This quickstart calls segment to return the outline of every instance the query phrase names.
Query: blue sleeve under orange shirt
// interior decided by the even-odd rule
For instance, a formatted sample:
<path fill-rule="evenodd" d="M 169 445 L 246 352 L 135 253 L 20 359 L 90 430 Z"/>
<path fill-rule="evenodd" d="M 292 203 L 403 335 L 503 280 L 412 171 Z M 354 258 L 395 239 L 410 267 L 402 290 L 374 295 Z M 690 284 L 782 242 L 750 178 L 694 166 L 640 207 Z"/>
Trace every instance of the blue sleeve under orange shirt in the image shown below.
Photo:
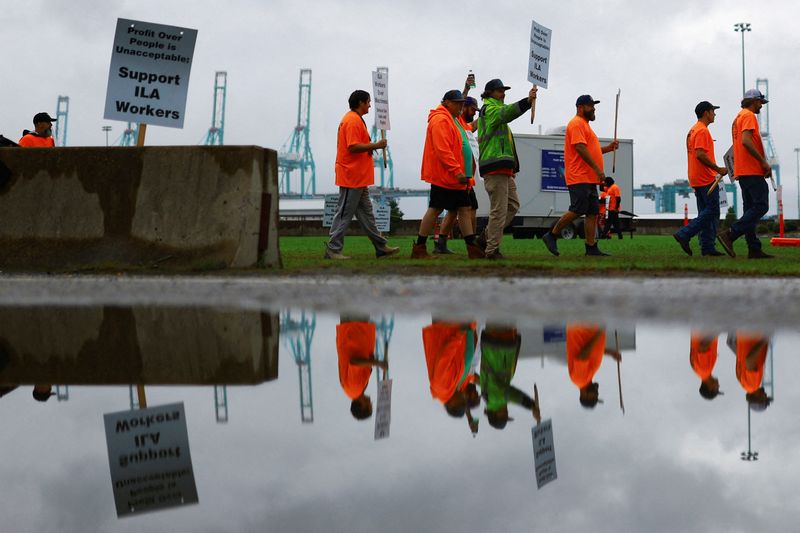
<path fill-rule="evenodd" d="M 605 349 L 605 332 L 602 327 L 590 324 L 575 323 L 567 326 L 566 331 L 566 344 L 568 369 L 571 380 L 577 387 L 581 389 L 590 384 L 601 364 Z M 581 359 L 580 354 L 598 333 L 599 335 L 588 349 L 588 357 Z"/>
<path fill-rule="evenodd" d="M 352 359 L 372 359 L 374 355 L 376 332 L 375 324 L 370 322 L 347 322 L 336 325 L 336 343 L 338 356 L 340 384 L 346 395 L 351 399 L 355 399 L 361 396 L 368 385 L 372 370 L 371 365 L 361 366 L 352 364 Z"/>

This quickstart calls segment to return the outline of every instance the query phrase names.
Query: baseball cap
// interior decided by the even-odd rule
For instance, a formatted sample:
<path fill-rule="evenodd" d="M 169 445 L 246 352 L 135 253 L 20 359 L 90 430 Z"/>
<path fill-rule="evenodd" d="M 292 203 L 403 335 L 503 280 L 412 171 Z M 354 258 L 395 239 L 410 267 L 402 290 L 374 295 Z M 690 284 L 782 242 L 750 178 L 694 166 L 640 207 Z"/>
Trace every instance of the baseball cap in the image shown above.
<path fill-rule="evenodd" d="M 509 86 L 505 86 L 500 79 L 492 79 L 486 83 L 484 92 L 489 92 L 500 89 L 509 90 L 510 88 Z"/>
<path fill-rule="evenodd" d="M 454 89 L 455 90 L 450 90 L 445 93 L 442 99 L 442 102 L 447 101 L 462 102 L 466 101 L 461 91 Z"/>
<path fill-rule="evenodd" d="M 41 113 L 38 113 L 33 117 L 33 121 L 34 125 L 40 122 L 55 122 L 57 119 L 49 116 L 49 114 L 45 112 L 39 112 Z"/>
<path fill-rule="evenodd" d="M 465 106 L 470 106 L 479 107 L 477 100 L 475 98 L 467 96 L 466 98 L 465 96 Z"/>
<path fill-rule="evenodd" d="M 763 103 L 768 103 L 768 101 L 761 92 L 757 89 L 751 89 L 746 91 L 744 95 L 744 99 L 755 99 L 759 100 Z"/>
<path fill-rule="evenodd" d="M 706 101 L 701 101 L 695 108 L 695 114 L 699 119 L 706 111 L 714 109 L 719 109 L 719 106 L 713 106 L 710 102 Z"/>
<path fill-rule="evenodd" d="M 576 101 L 576 106 L 581 105 L 591 105 L 600 103 L 600 101 L 598 100 L 594 100 L 590 95 L 586 94 L 578 97 Z"/>

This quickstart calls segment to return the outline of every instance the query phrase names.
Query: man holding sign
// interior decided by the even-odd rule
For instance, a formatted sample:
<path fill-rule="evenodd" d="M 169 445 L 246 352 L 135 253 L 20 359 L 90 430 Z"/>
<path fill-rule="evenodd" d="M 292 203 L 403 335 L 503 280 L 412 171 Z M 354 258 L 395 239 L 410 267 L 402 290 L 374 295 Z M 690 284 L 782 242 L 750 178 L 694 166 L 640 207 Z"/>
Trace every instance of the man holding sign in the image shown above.
<path fill-rule="evenodd" d="M 371 106 L 370 94 L 362 90 L 356 90 L 349 97 L 350 111 L 345 114 L 338 128 L 337 153 L 335 168 L 336 184 L 339 188 L 339 197 L 337 209 L 331 227 L 329 240 L 327 244 L 324 257 L 328 259 L 350 259 L 342 253 L 344 242 L 344 236 L 351 220 L 355 216 L 373 244 L 378 258 L 389 256 L 398 252 L 400 248 L 387 246 L 387 241 L 377 229 L 368 187 L 374 184 L 374 169 L 372 152 L 386 147 L 388 142 L 384 139 L 372 144 L 367 127 L 362 117 L 368 112 Z"/>

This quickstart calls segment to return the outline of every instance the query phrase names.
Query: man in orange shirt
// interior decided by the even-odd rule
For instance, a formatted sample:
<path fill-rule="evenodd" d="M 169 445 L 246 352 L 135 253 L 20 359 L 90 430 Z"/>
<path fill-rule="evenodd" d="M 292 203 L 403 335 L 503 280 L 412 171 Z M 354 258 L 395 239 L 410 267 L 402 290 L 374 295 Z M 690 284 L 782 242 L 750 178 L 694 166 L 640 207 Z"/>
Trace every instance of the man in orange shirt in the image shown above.
<path fill-rule="evenodd" d="M 400 248 L 388 246 L 387 241 L 376 227 L 372 203 L 370 199 L 368 187 L 374 184 L 374 167 L 372 152 L 386 147 L 388 142 L 384 139 L 372 144 L 367 127 L 362 117 L 368 112 L 371 106 L 370 94 L 362 90 L 356 90 L 349 97 L 350 111 L 345 114 L 338 128 L 337 141 L 337 153 L 335 167 L 335 182 L 339 189 L 339 196 L 337 208 L 331 227 L 329 240 L 326 246 L 324 257 L 330 259 L 350 259 L 342 253 L 344 237 L 351 220 L 355 216 L 373 244 L 378 258 L 389 256 L 398 252 Z"/>
<path fill-rule="evenodd" d="M 689 242 L 693 236 L 699 233 L 701 252 L 702 256 L 718 256 L 725 255 L 715 249 L 715 240 L 720 213 L 719 206 L 719 186 L 709 193 L 709 189 L 715 181 L 718 174 L 723 176 L 727 174 L 727 168 L 717 166 L 714 151 L 714 143 L 708 127 L 714 121 L 717 107 L 706 101 L 701 101 L 694 110 L 698 120 L 688 133 L 686 140 L 689 185 L 694 188 L 698 212 L 698 216 L 673 235 L 685 253 L 691 256 L 692 252 Z"/>
<path fill-rule="evenodd" d="M 376 331 L 376 326 L 367 318 L 343 317 L 336 329 L 336 342 L 340 383 L 344 392 L 351 400 L 351 414 L 358 420 L 368 419 L 372 414 L 372 400 L 365 392 L 371 376 L 373 366 L 387 368 L 387 362 L 375 360 L 374 354 Z"/>
<path fill-rule="evenodd" d="M 613 350 L 606 350 L 605 345 L 606 341 L 605 328 L 597 324 L 572 323 L 567 325 L 566 332 L 566 340 L 567 362 L 570 379 L 580 391 L 579 398 L 581 405 L 587 408 L 594 408 L 599 401 L 599 384 L 593 381 L 594 376 L 599 369 L 604 354 L 609 355 L 617 361 L 621 361 L 621 353 Z"/>
<path fill-rule="evenodd" d="M 768 102 L 762 93 L 756 89 L 747 90 L 741 103 L 742 109 L 734 121 L 732 128 L 734 167 L 734 175 L 741 187 L 743 200 L 743 215 L 729 229 L 721 231 L 718 235 L 718 240 L 730 257 L 736 256 L 733 246 L 735 240 L 744 234 L 748 249 L 748 259 L 766 259 L 774 257 L 762 251 L 761 243 L 756 234 L 756 227 L 759 221 L 769 210 L 769 189 L 765 180 L 771 176 L 771 167 L 766 158 L 757 117 L 763 105 Z"/>
<path fill-rule="evenodd" d="M 619 222 L 619 213 L 621 206 L 621 193 L 619 187 L 611 177 L 606 177 L 604 182 L 605 192 L 608 199 L 608 220 L 604 228 L 607 238 L 611 238 L 610 236 L 613 230 L 617 233 L 619 239 L 623 238 Z"/>
<path fill-rule="evenodd" d="M 606 226 L 607 228 L 606 219 L 606 211 L 607 213 L 606 204 L 608 195 L 605 189 L 605 184 L 599 184 L 599 209 L 597 221 L 598 231 L 602 238 L 611 238 L 607 235 Z"/>
<path fill-rule="evenodd" d="M 475 152 L 478 144 L 476 139 L 474 139 L 474 132 L 477 126 L 474 121 L 479 107 L 476 99 L 468 96 L 464 93 L 465 100 L 462 112 L 458 117 L 458 120 L 466 134 L 473 150 Z M 457 218 L 457 211 L 448 211 L 440 227 L 439 233 L 437 237 L 433 252 L 435 254 L 453 254 L 454 252 L 447 248 L 447 239 Z M 468 185 L 468 191 L 470 202 L 471 213 L 470 214 L 473 230 L 477 230 L 476 226 L 478 203 L 474 188 L 476 183 L 475 176 L 477 173 L 477 165 L 473 165 L 473 173 Z M 479 153 L 473 153 L 473 159 L 477 162 Z M 476 239 L 476 243 L 481 244 Z M 466 88 L 470 87 L 467 83 Z"/>
<path fill-rule="evenodd" d="M 459 225 L 466 244 L 469 259 L 484 258 L 484 253 L 475 243 L 475 234 L 471 219 L 471 203 L 468 190 L 475 163 L 467 135 L 458 120 L 465 100 L 460 90 L 450 90 L 445 93 L 439 106 L 430 111 L 429 115 L 421 169 L 421 179 L 430 184 L 431 189 L 428 208 L 421 221 L 417 239 L 412 249 L 411 259 L 419 259 L 432 257 L 427 251 L 427 239 L 433 229 L 435 221 L 444 210 L 457 212 Z"/>
<path fill-rule="evenodd" d="M 34 131 L 24 130 L 22 138 L 18 141 L 19 146 L 26 147 L 54 147 L 55 143 L 52 134 L 52 125 L 57 119 L 50 117 L 48 113 L 44 112 L 40 112 L 33 117 Z"/>
<path fill-rule="evenodd" d="M 596 241 L 597 218 L 599 211 L 599 203 L 597 185 L 605 181 L 603 166 L 603 154 L 616 149 L 620 143 L 615 139 L 603 148 L 588 122 L 595 120 L 595 104 L 600 103 L 589 95 L 582 95 L 576 101 L 576 114 L 567 125 L 565 136 L 565 178 L 570 196 L 570 206 L 551 231 L 546 233 L 542 238 L 548 250 L 554 255 L 559 256 L 556 240 L 561 231 L 580 216 L 585 216 L 585 256 L 605 256 L 609 255 L 599 250 Z"/>
<path fill-rule="evenodd" d="M 690 346 L 690 365 L 701 381 L 699 392 L 702 397 L 708 400 L 712 400 L 719 394 L 723 394 L 720 390 L 718 379 L 712 374 L 717 360 L 718 348 L 718 335 L 715 333 L 693 331 L 691 335 Z"/>

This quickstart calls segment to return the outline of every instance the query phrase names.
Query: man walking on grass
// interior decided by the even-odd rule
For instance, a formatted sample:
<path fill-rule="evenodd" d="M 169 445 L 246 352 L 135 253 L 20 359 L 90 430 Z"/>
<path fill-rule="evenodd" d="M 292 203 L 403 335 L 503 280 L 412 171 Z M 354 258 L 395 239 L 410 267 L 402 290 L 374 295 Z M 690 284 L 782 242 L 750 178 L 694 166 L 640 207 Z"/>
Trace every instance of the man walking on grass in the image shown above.
<path fill-rule="evenodd" d="M 598 184 L 605 183 L 605 177 L 603 169 L 603 154 L 615 150 L 619 144 L 616 138 L 603 148 L 588 122 L 595 120 L 595 104 L 600 103 L 589 95 L 581 95 L 576 102 L 576 114 L 567 125 L 565 136 L 565 177 L 570 196 L 570 205 L 567 212 L 562 216 L 550 232 L 546 233 L 542 238 L 548 250 L 554 255 L 559 256 L 556 239 L 562 230 L 581 216 L 585 216 L 585 256 L 606 256 L 610 255 L 599 250 L 596 240 L 597 217 L 599 212 Z"/>
<path fill-rule="evenodd" d="M 725 176 L 728 169 L 716 165 L 713 140 L 708 127 L 714 120 L 717 107 L 706 101 L 702 101 L 696 106 L 695 111 L 698 121 L 690 130 L 686 140 L 689 184 L 694 188 L 698 212 L 698 216 L 673 235 L 675 239 L 687 255 L 692 256 L 692 250 L 689 243 L 692 237 L 699 233 L 700 247 L 702 256 L 718 256 L 725 255 L 715 249 L 715 240 L 720 213 L 719 206 L 719 186 L 714 187 L 713 191 L 709 192 L 718 175 Z"/>
<path fill-rule="evenodd" d="M 732 128 L 734 167 L 734 175 L 742 190 L 744 213 L 729 229 L 721 231 L 718 235 L 718 240 L 730 257 L 736 256 L 733 246 L 735 240 L 744 235 L 748 248 L 748 259 L 767 259 L 775 257 L 763 252 L 761 243 L 756 234 L 756 228 L 759 221 L 769 210 L 769 189 L 766 182 L 772 172 L 770 165 L 766 158 L 756 115 L 760 113 L 761 108 L 768 102 L 762 93 L 755 88 L 745 92 L 741 105 L 742 109 L 734 121 Z"/>
<path fill-rule="evenodd" d="M 355 216 L 374 245 L 378 259 L 398 253 L 399 248 L 388 246 L 387 241 L 381 234 L 376 225 L 368 187 L 374 184 L 374 164 L 371 152 L 387 147 L 386 139 L 372 143 L 363 117 L 371 107 L 370 94 L 362 90 L 356 90 L 349 97 L 350 111 L 344 115 L 338 129 L 335 170 L 336 184 L 339 188 L 339 196 L 337 208 L 331 227 L 329 240 L 326 246 L 324 258 L 341 260 L 350 258 L 342 254 L 345 234 L 351 220 Z"/>

